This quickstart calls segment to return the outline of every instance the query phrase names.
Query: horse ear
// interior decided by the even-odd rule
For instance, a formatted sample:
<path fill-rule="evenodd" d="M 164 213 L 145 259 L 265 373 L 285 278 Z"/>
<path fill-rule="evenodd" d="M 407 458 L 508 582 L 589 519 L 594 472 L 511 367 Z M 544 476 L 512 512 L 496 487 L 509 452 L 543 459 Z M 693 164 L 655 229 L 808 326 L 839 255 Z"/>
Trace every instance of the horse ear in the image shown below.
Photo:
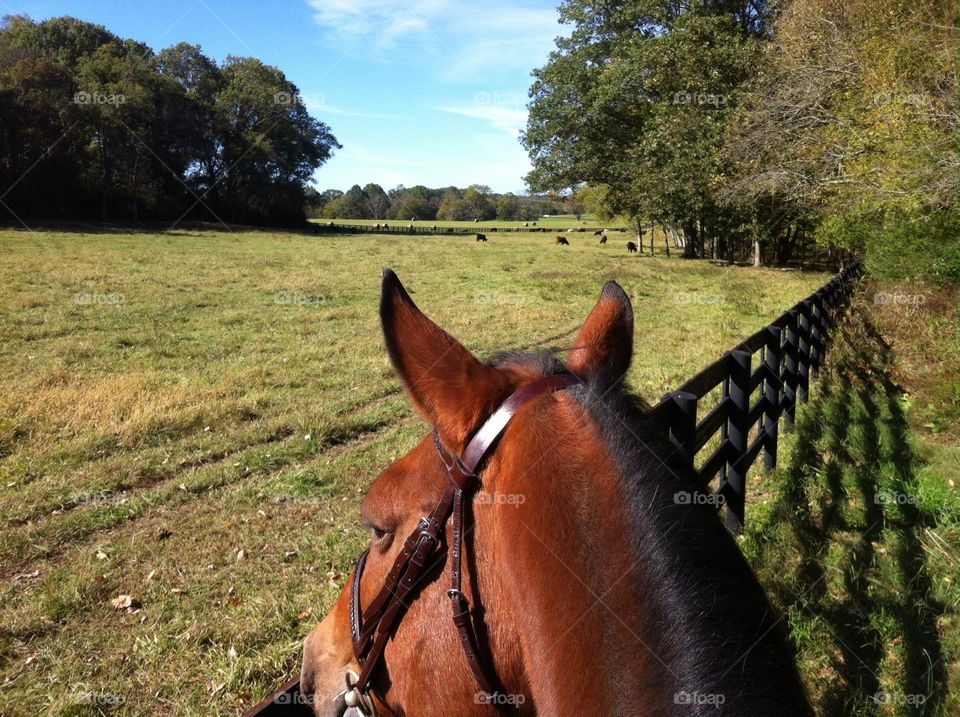
<path fill-rule="evenodd" d="M 484 365 L 453 337 L 425 316 L 414 303 L 392 270 L 386 268 L 383 273 L 380 309 L 380 316 L 387 349 L 392 363 L 407 393 L 422 416 L 434 425 L 452 446 L 462 446 L 469 435 L 508 392 L 510 387 L 508 379 L 494 368 Z"/>
<path fill-rule="evenodd" d="M 601 377 L 606 383 L 613 384 L 622 381 L 629 367 L 632 356 L 633 336 L 633 313 L 630 299 L 616 282 L 610 281 L 604 285 L 600 298 L 583 325 L 568 361 L 568 367 L 576 374 L 584 378 Z"/>

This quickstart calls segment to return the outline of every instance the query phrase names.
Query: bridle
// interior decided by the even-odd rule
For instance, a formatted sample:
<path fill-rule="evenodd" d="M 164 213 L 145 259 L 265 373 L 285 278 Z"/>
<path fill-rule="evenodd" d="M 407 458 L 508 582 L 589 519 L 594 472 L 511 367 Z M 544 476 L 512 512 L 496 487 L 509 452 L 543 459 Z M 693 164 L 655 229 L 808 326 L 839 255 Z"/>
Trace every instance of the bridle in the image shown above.
<path fill-rule="evenodd" d="M 431 558 L 442 551 L 445 542 L 445 526 L 452 516 L 452 537 L 449 551 L 451 584 L 447 593 L 451 600 L 453 621 L 469 666 L 488 703 L 500 713 L 510 713 L 509 700 L 499 699 L 504 694 L 488 655 L 484 658 L 477 639 L 476 625 L 467 599 L 462 590 L 462 550 L 465 506 L 480 482 L 477 470 L 518 410 L 534 398 L 579 384 L 581 380 L 568 372 L 535 380 L 514 391 L 480 427 L 459 457 L 444 445 L 435 428 L 433 432 L 434 443 L 450 480 L 437 504 L 428 516 L 420 518 L 418 526 L 408 537 L 374 600 L 363 610 L 360 604 L 360 585 L 369 549 L 360 556 L 353 574 L 350 590 L 350 625 L 354 654 L 361 668 L 360 674 L 347 672 L 344 698 L 347 706 L 361 715 L 372 716 L 376 711 L 371 694 L 371 679 L 378 666 L 384 662 L 384 651 L 391 634 L 402 619 L 407 599 L 427 573 L 439 563 Z"/>

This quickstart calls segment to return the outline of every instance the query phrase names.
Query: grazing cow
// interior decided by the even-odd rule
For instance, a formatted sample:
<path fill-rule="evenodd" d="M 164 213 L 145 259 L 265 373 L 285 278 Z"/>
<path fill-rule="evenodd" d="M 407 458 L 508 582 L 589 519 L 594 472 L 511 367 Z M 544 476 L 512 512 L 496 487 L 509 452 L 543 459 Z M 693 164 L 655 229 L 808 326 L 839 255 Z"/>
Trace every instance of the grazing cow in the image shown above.
<path fill-rule="evenodd" d="M 569 246 L 569 243 L 567 239 L 561 236 L 557 236 L 556 239 L 556 244 L 559 245 L 564 245 Z"/>
<path fill-rule="evenodd" d="M 603 237 L 602 235 L 599 243 L 601 245 L 605 245 L 607 242 L 607 236 L 604 235 Z"/>
<path fill-rule="evenodd" d="M 593 232 L 594 237 L 595 236 L 601 236 L 603 235 L 605 230 L 601 229 L 599 229 Z"/>
<path fill-rule="evenodd" d="M 533 226 L 537 226 L 537 222 L 535 221 L 533 221 L 531 225 Z"/>
<path fill-rule="evenodd" d="M 632 241 L 628 241 L 626 245 L 626 247 L 629 253 L 637 253 L 638 249 L 636 244 Z"/>
<path fill-rule="evenodd" d="M 566 233 L 572 233 L 576 230 L 573 228 L 569 228 L 571 229 L 566 230 Z"/>
<path fill-rule="evenodd" d="M 487 242 L 487 238 L 484 234 L 480 233 L 476 233 L 476 241 L 479 242 Z"/>
<path fill-rule="evenodd" d="M 529 222 L 524 222 L 523 225 L 523 227 L 527 227 L 529 226 Z"/>
<path fill-rule="evenodd" d="M 479 223 L 479 218 L 475 218 L 473 221 L 476 223 Z"/>

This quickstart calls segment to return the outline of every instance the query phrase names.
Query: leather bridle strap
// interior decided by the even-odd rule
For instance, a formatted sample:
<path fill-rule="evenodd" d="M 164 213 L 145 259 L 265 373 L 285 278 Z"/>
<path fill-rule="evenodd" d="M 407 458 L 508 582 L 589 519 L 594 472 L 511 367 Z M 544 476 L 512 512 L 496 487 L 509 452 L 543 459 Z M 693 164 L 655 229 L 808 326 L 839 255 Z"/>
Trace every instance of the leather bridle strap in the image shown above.
<path fill-rule="evenodd" d="M 425 574 L 437 564 L 431 557 L 441 549 L 445 524 L 452 514 L 451 567 L 451 586 L 448 591 L 453 609 L 453 619 L 470 669 L 481 688 L 490 696 L 501 692 L 491 664 L 481 659 L 475 624 L 466 597 L 462 591 L 462 554 L 464 516 L 470 495 L 479 484 L 477 470 L 518 410 L 532 399 L 580 383 L 579 379 L 571 374 L 558 374 L 533 381 L 512 393 L 477 431 L 460 457 L 445 447 L 435 429 L 434 438 L 438 453 L 451 479 L 435 508 L 407 538 L 382 587 L 365 611 L 360 606 L 360 581 L 369 551 L 360 555 L 351 584 L 350 607 L 350 625 L 355 655 L 361 666 L 361 673 L 352 687 L 363 695 L 368 692 L 373 671 L 382 659 L 386 643 L 402 616 L 406 601 Z M 500 702 L 492 702 L 499 712 L 506 711 Z"/>

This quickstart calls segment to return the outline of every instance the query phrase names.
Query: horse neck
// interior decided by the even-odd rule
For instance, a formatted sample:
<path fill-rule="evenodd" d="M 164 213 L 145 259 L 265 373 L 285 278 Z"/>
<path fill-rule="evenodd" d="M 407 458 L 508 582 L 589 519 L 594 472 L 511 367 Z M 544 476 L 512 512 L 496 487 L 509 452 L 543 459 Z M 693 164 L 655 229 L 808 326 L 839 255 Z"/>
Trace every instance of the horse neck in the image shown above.
<path fill-rule="evenodd" d="M 661 714 L 669 710 L 662 695 L 669 694 L 667 668 L 658 658 L 658 639 L 645 619 L 638 593 L 645 592 L 634 552 L 628 548 L 628 530 L 620 478 L 601 444 L 559 440 L 552 432 L 544 431 L 523 438 L 524 456 L 503 456 L 495 492 L 508 496 L 522 496 L 522 503 L 496 509 L 497 560 L 502 604 L 512 607 L 514 628 L 519 639 L 523 669 L 538 713 L 551 715 L 612 714 L 624 715 Z M 531 467 L 532 457 L 541 456 Z"/>

